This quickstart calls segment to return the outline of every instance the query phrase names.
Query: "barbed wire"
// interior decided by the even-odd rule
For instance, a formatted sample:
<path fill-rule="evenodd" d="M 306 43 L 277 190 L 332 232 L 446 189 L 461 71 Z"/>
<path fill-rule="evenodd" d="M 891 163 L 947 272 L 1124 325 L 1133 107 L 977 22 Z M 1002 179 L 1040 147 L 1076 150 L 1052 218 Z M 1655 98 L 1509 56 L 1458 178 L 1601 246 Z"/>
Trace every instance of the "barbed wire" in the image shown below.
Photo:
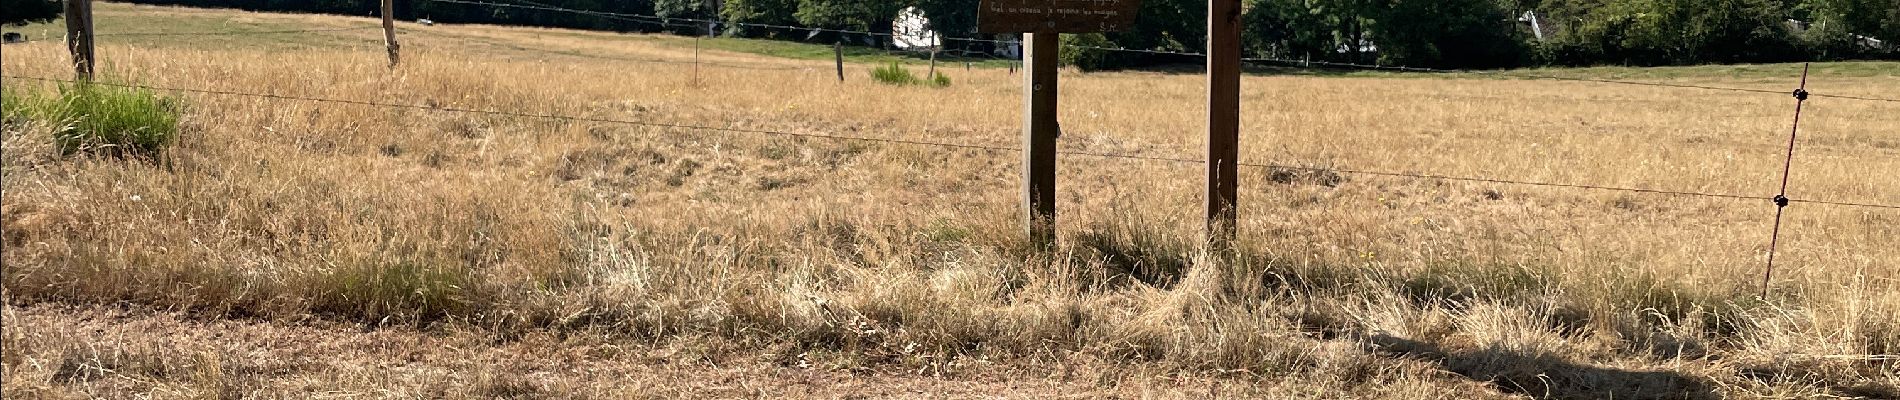
<path fill-rule="evenodd" d="M 115 36 L 207 36 L 230 35 L 273 34 L 306 33 L 331 32 L 366 30 L 380 30 L 382 27 L 373 26 L 365 27 L 318 29 L 281 30 L 263 31 L 226 31 L 204 32 L 123 32 L 115 33 L 111 32 L 94 34 L 96 37 Z"/>
<path fill-rule="evenodd" d="M 1584 82 L 1689 89 L 1728 91 L 1784 95 L 1790 95 L 1789 91 L 1655 82 L 1634 81 L 1541 74 L 1534 74 L 1508 70 L 1483 70 L 1449 69 L 1375 65 L 1319 61 L 1298 60 L 1275 58 L 1243 58 L 1243 62 L 1254 63 L 1274 63 L 1298 65 L 1307 64 L 1328 67 L 1364 70 L 1380 70 L 1402 72 L 1447 74 L 1467 74 L 1529 79 Z M 1844 95 L 1835 95 L 1809 92 L 1811 97 L 1831 98 L 1851 100 L 1900 103 L 1900 99 Z"/>
<path fill-rule="evenodd" d="M 1021 147 L 940 142 L 762 129 L 738 128 L 523 112 L 409 104 L 343 99 L 308 97 L 207 89 L 182 88 L 103 82 L 89 82 L 95 85 L 163 91 L 326 103 L 516 117 L 629 125 L 662 128 L 833 140 L 841 140 L 999 152 L 1021 152 Z M 1502 184 L 1523 186 L 1610 191 L 1647 194 L 1739 200 L 1774 200 L 1774 197 L 1580 184 L 1561 183 L 1435 174 L 1295 166 L 1266 163 L 1243 163 L 1236 164 L 1244 167 L 1264 169 L 1284 169 L 1359 175 L 1397 177 L 1428 180 Z M 1205 160 L 1173 157 L 1063 150 L 1057 154 L 1112 159 L 1166 162 L 1188 164 L 1205 164 Z M 1842 207 L 1889 209 L 1900 209 L 1900 205 L 1812 200 L 1788 199 L 1793 202 Z M 0 75 L 6 78 L 58 83 L 81 83 L 80 81 L 16 75 Z"/>
<path fill-rule="evenodd" d="M 215 31 L 193 32 L 117 32 L 95 33 L 93 37 L 138 36 L 142 37 L 157 36 L 213 36 L 236 35 L 271 34 L 309 33 L 334 32 L 366 30 L 380 30 L 382 27 L 354 27 L 352 28 L 308 29 L 259 31 Z M 55 41 L 65 41 L 64 35 L 56 38 L 51 37 L 18 41 L 10 43 L 25 43 Z"/>
<path fill-rule="evenodd" d="M 513 45 L 471 36 L 422 31 L 432 35 L 437 35 L 454 40 L 477 43 L 523 51 L 562 56 L 593 59 L 680 65 L 701 65 L 715 67 L 750 70 L 761 70 L 784 71 L 813 69 L 809 67 L 804 67 L 780 65 L 761 65 L 716 61 L 701 61 L 654 58 L 629 57 L 559 51 L 545 48 Z"/>

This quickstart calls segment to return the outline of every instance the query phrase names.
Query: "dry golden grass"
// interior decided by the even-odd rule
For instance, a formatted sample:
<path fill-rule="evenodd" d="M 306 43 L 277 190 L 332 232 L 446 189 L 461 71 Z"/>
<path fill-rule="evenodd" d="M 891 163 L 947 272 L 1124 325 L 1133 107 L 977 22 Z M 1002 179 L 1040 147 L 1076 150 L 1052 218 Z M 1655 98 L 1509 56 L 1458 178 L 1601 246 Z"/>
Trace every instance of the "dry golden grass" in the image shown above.
<path fill-rule="evenodd" d="M 994 374 L 1048 391 L 978 390 L 937 396 L 1200 396 L 1200 389 L 1154 389 L 1156 380 L 1185 376 L 1255 387 L 1233 396 L 1419 398 L 1523 395 L 1555 398 L 1900 397 L 1900 363 L 1856 357 L 1900 353 L 1900 212 L 1800 204 L 1790 208 L 1772 297 L 1755 299 L 1773 210 L 1771 203 L 1330 174 L 1243 170 L 1240 247 L 1233 262 L 1215 262 L 1196 246 L 1201 169 L 1192 165 L 1065 157 L 1059 170 L 1062 244 L 1052 253 L 1030 250 L 1015 226 L 1019 154 L 208 95 L 187 94 L 181 143 L 157 162 L 58 157 L 44 123 L 6 127 L 4 142 L 6 397 L 244 396 L 298 397 L 326 390 L 370 396 L 495 397 L 751 396 L 750 391 L 707 390 L 693 379 L 778 382 L 787 371 L 867 372 L 918 387 Z M 859 64 L 840 85 L 827 63 L 708 51 L 696 80 L 690 43 L 675 38 L 477 26 L 406 26 L 404 66 L 386 71 L 375 30 L 210 45 L 101 38 L 104 79 L 162 86 L 1007 147 L 1018 141 L 1020 77 L 1001 70 L 948 71 L 957 84 L 945 89 L 876 85 Z M 1244 79 L 1243 161 L 1753 195 L 1774 194 L 1793 101 L 1786 96 L 1480 77 L 1280 76 Z M 1063 149 L 1186 158 L 1201 154 L 1202 78 L 1192 74 L 1063 74 Z M 1900 204 L 1900 106 L 1819 98 L 1806 111 L 1791 197 Z M 457 358 L 542 360 L 624 344 L 643 354 L 684 346 L 708 360 L 746 364 L 696 372 L 662 371 L 645 355 L 610 355 L 531 366 L 468 366 Z M 367 19 L 103 5 L 100 18 L 220 18 L 314 27 L 369 25 Z M 1873 63 L 1811 79 L 1815 93 L 1876 95 L 1900 92 L 1900 65 Z M 62 47 L 52 42 L 5 46 L 7 75 L 67 77 Z M 1800 67 L 1780 64 L 1739 76 L 1686 73 L 1667 82 L 1787 90 Z M 361 339 L 341 322 L 377 329 L 381 350 L 350 354 L 368 367 L 328 363 L 325 354 Z M 911 392 L 788 389 L 782 381 L 758 395 L 922 397 Z M 86 333 L 93 320 L 121 321 L 150 329 Z M 234 326 L 263 336 L 239 340 L 203 335 Z M 6 90 L 49 90 L 47 85 L 9 79 Z M 87 311 L 91 304 L 126 305 L 139 312 Z M 313 342 L 270 342 L 279 333 Z"/>

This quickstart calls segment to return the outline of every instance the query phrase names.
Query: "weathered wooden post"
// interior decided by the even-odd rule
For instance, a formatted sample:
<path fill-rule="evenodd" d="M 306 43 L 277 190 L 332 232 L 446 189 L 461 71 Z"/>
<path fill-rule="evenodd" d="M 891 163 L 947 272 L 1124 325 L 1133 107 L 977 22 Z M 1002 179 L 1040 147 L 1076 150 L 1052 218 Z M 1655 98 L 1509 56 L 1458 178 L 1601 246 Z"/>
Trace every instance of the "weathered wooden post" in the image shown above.
<path fill-rule="evenodd" d="M 1025 228 L 1028 235 L 1038 245 L 1046 247 L 1053 245 L 1055 240 L 1056 194 L 1056 141 L 1060 129 L 1057 117 L 1059 72 L 1058 67 L 1059 33 L 1027 33 L 1025 37 L 1025 56 L 1024 151 L 1024 190 Z"/>
<path fill-rule="evenodd" d="M 84 81 L 93 80 L 96 63 L 94 48 L 94 34 L 91 10 L 91 0 L 66 0 L 64 13 L 65 13 L 67 32 L 67 44 L 73 57 L 75 72 L 78 79 Z"/>
<path fill-rule="evenodd" d="M 932 46 L 930 54 L 930 64 L 926 78 L 927 79 L 934 80 L 936 76 L 937 60 L 938 49 Z"/>
<path fill-rule="evenodd" d="M 700 84 L 700 36 L 695 35 L 694 44 L 694 53 L 693 86 L 697 88 Z"/>
<path fill-rule="evenodd" d="M 1207 223 L 1207 239 L 1212 245 L 1223 248 L 1230 244 L 1236 233 L 1237 209 L 1237 186 L 1240 79 L 1240 0 L 1209 0 L 1207 55 L 1208 91 L 1208 154 L 1206 203 Z"/>
<path fill-rule="evenodd" d="M 389 61 L 389 67 L 393 69 L 399 64 L 399 52 L 400 46 L 397 40 L 393 15 L 393 0 L 381 0 L 381 20 Z"/>
<path fill-rule="evenodd" d="M 1023 33 L 1024 86 L 1024 142 L 1023 199 L 1025 230 L 1031 241 L 1041 248 L 1052 248 L 1055 243 L 1056 201 L 1056 142 L 1060 129 L 1057 119 L 1059 34 L 1064 33 L 1100 32 L 1117 30 L 1132 23 L 1139 8 L 1139 0 L 980 0 L 978 30 L 985 33 Z"/>
<path fill-rule="evenodd" d="M 834 51 L 836 62 L 836 68 L 838 79 L 842 83 L 845 79 L 845 75 L 843 62 L 842 41 L 839 41 L 834 44 Z"/>

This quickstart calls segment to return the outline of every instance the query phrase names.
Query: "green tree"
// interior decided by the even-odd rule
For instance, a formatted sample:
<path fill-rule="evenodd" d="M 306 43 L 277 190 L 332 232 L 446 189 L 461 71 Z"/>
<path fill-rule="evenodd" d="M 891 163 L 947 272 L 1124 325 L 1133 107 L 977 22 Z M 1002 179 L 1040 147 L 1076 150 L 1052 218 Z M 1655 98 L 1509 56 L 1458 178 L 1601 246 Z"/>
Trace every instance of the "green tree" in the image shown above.
<path fill-rule="evenodd" d="M 1371 62 L 1368 52 L 1370 26 L 1375 22 L 1374 18 L 1381 14 L 1382 0 L 1306 0 L 1305 5 L 1321 32 L 1329 32 L 1332 38 L 1326 52 L 1333 55 L 1328 58 L 1355 63 Z"/>
<path fill-rule="evenodd" d="M 811 27 L 889 33 L 892 29 L 891 23 L 904 5 L 899 0 L 797 0 L 797 9 L 794 15 L 799 24 Z"/>
<path fill-rule="evenodd" d="M 1207 5 L 1206 0 L 1143 0 L 1134 24 L 1124 31 L 1107 33 L 1106 37 L 1117 46 L 1135 49 L 1186 52 L 1199 52 L 1205 49 Z M 1129 54 L 1132 57 L 1153 57 Z"/>
<path fill-rule="evenodd" d="M 711 28 L 705 21 L 714 20 L 718 15 L 718 11 L 709 0 L 654 0 L 654 14 L 660 17 L 670 19 L 681 19 L 676 21 L 671 21 L 665 30 L 683 34 L 695 34 L 710 33 L 706 30 Z"/>
<path fill-rule="evenodd" d="M 1855 35 L 1871 37 L 1889 42 L 1900 41 L 1900 0 L 1809 0 L 1797 6 L 1797 16 L 1803 17 L 1811 23 L 1802 36 L 1803 44 L 1823 58 L 1837 58 L 1894 52 L 1892 45 L 1885 49 L 1868 48 L 1856 40 Z"/>
<path fill-rule="evenodd" d="M 1065 63 L 1086 70 L 1118 69 L 1173 62 L 1177 63 L 1198 62 L 1200 58 L 1147 53 L 1125 52 L 1110 50 L 1119 48 L 1173 52 L 1199 52 L 1205 49 L 1206 33 L 1206 2 L 1202 0 L 1143 0 L 1134 24 L 1119 32 L 1063 35 L 1064 46 L 1060 57 Z"/>
<path fill-rule="evenodd" d="M 1875 35 L 1886 41 L 1890 54 L 1900 54 L 1900 0 L 1894 0 L 1886 9 L 1886 16 L 1880 26 L 1883 28 L 1875 30 Z"/>
<path fill-rule="evenodd" d="M 1787 10 L 1777 0 L 1686 0 L 1686 11 L 1682 16 L 1682 31 L 1671 33 L 1680 37 L 1687 47 L 1687 58 L 1671 60 L 1675 63 L 1726 62 L 1777 62 L 1804 59 L 1785 23 Z"/>
<path fill-rule="evenodd" d="M 1524 37 L 1510 21 L 1514 20 L 1493 0 L 1392 0 L 1386 4 L 1374 4 L 1375 23 L 1370 28 L 1371 41 L 1377 46 L 1380 62 L 1393 65 L 1460 68 L 1479 67 L 1507 67 L 1521 64 L 1526 56 Z"/>
<path fill-rule="evenodd" d="M 765 37 L 792 34 L 787 30 L 774 29 L 742 25 L 743 24 L 760 24 L 790 26 L 799 24 L 795 16 L 798 5 L 797 0 L 726 0 L 719 12 L 722 20 L 731 24 L 727 28 L 727 34 L 749 37 Z"/>
<path fill-rule="evenodd" d="M 0 25 L 9 25 L 13 26 L 24 25 L 29 23 L 50 21 L 59 17 L 63 10 L 61 3 L 57 1 L 35 0 L 0 0 L 0 10 L 4 10 L 4 15 L 0 15 Z"/>
<path fill-rule="evenodd" d="M 893 30 L 892 22 L 903 7 L 902 0 L 798 0 L 798 6 L 794 15 L 799 25 L 807 27 L 870 32 L 875 33 L 861 37 L 869 43 L 883 43 L 890 38 L 882 34 L 890 34 Z M 842 34 L 827 34 L 825 40 L 833 40 L 846 41 Z"/>
<path fill-rule="evenodd" d="M 914 6 L 923 12 L 924 16 L 929 20 L 929 29 L 937 32 L 945 37 L 964 38 L 979 36 L 976 31 L 978 6 L 975 1 L 967 0 L 912 0 Z M 966 45 L 969 43 L 955 43 L 945 42 L 945 46 L 955 46 Z"/>

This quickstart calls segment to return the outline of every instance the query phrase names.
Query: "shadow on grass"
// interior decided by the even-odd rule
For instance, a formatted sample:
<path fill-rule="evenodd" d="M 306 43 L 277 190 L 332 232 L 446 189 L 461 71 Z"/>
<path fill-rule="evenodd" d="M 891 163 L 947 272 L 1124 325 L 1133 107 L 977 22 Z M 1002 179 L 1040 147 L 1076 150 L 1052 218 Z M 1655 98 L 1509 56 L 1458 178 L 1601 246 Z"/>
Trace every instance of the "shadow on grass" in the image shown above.
<path fill-rule="evenodd" d="M 1101 262 L 1111 282 L 1124 278 L 1162 289 L 1172 288 L 1185 274 L 1194 263 L 1193 255 L 1198 251 L 1192 243 L 1182 241 L 1157 230 L 1122 221 L 1100 224 L 1077 235 L 1074 240 L 1078 247 L 1094 252 L 1089 257 Z"/>
<path fill-rule="evenodd" d="M 1532 354 L 1500 348 L 1488 348 L 1466 351 L 1447 351 L 1435 344 L 1378 334 L 1364 338 L 1382 353 L 1414 357 L 1438 363 L 1444 369 L 1473 380 L 1487 382 L 1504 391 L 1544 399 L 1718 399 L 1711 381 L 1670 371 L 1633 371 L 1574 363 L 1549 354 Z"/>

